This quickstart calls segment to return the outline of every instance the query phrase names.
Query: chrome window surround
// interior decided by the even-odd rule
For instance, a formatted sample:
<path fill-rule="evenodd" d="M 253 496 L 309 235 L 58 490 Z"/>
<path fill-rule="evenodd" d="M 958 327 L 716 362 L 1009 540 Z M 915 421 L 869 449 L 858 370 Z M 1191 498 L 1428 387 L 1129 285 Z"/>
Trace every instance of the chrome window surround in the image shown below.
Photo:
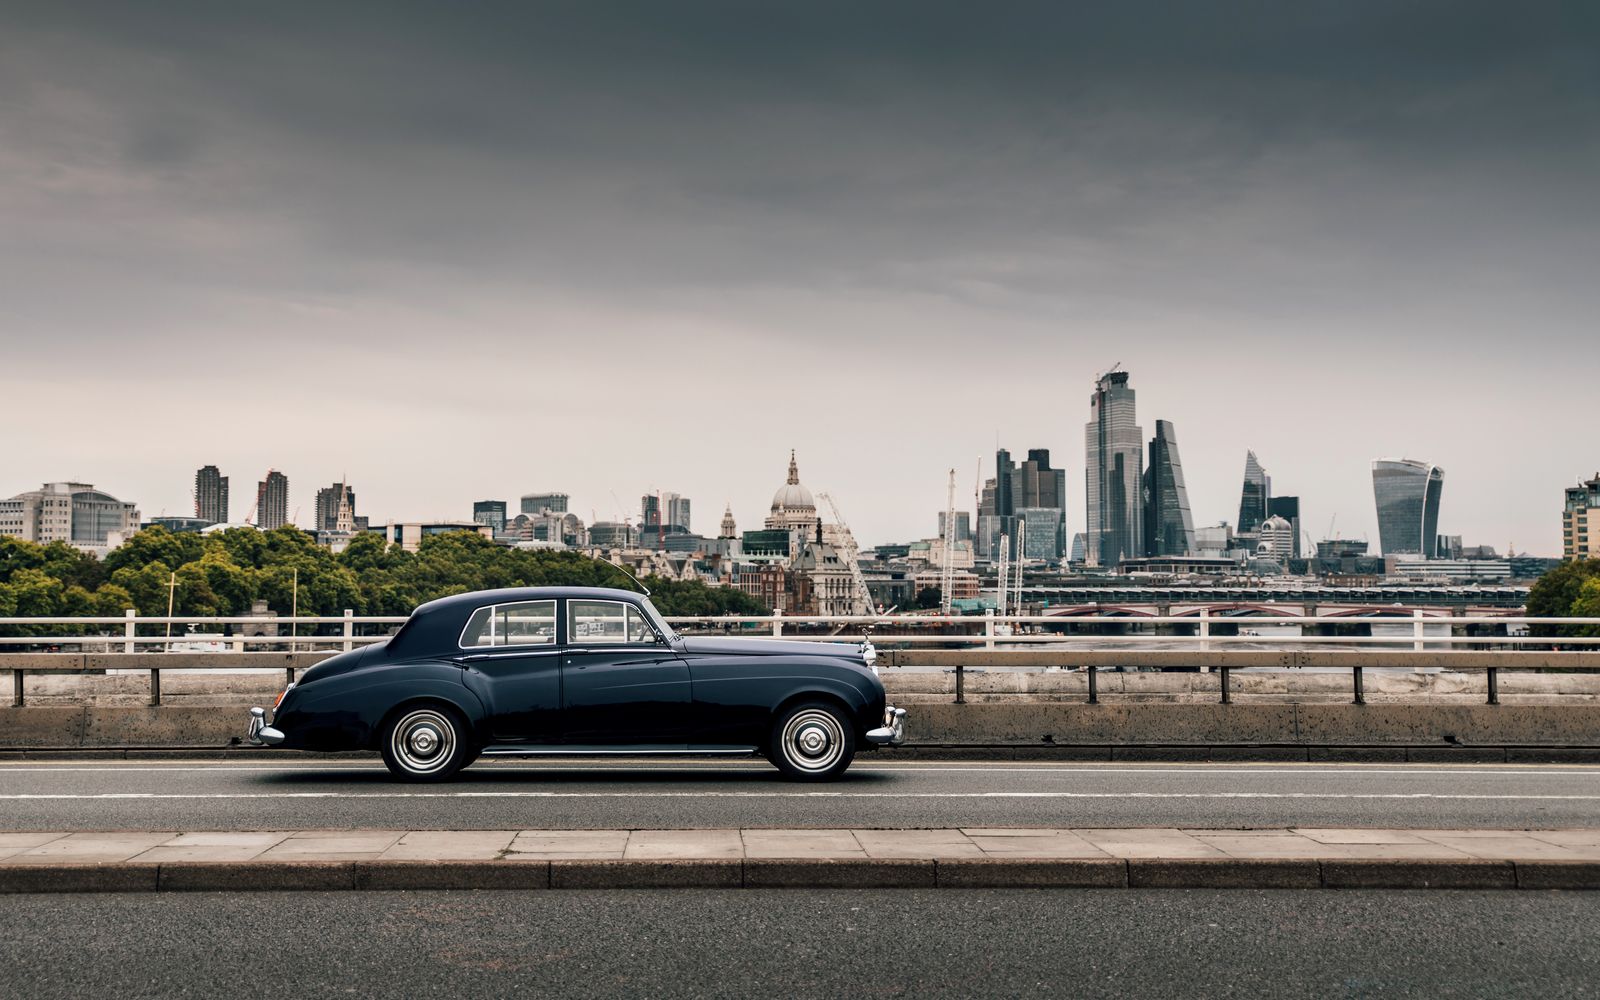
<path fill-rule="evenodd" d="M 568 598 L 567 602 L 567 645 L 589 647 L 635 647 L 655 645 L 666 645 L 667 641 L 656 621 L 642 608 L 628 602 L 602 599 Z M 621 641 L 601 640 L 580 640 L 576 636 L 574 607 L 579 604 L 616 606 L 623 609 L 624 637 Z M 625 637 L 632 626 L 631 617 L 636 617 L 653 638 L 647 641 L 632 641 Z"/>
<path fill-rule="evenodd" d="M 557 635 L 553 630 L 547 642 L 492 642 L 468 645 L 464 643 L 467 632 L 473 625 L 479 614 L 485 611 L 489 612 L 489 628 L 488 637 L 492 640 L 495 636 L 494 625 L 498 617 L 497 613 L 498 609 L 527 605 L 550 605 L 550 620 L 553 626 L 558 623 L 559 615 L 558 601 L 554 599 L 506 602 L 478 607 L 469 615 L 458 638 L 458 648 L 464 650 L 504 649 L 508 648 L 557 646 Z"/>

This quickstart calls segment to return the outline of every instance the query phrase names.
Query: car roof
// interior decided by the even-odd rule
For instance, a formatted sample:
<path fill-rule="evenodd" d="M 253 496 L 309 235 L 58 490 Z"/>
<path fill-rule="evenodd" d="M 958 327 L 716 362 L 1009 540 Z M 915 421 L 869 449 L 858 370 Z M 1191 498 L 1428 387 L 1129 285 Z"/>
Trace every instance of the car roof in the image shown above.
<path fill-rule="evenodd" d="M 401 631 L 391 642 L 391 653 L 407 656 L 419 656 L 442 650 L 455 650 L 467 618 L 474 610 L 487 605 L 539 600 L 572 599 L 616 600 L 639 604 L 646 596 L 636 592 L 610 588 L 570 587 L 529 587 L 486 590 L 448 596 L 424 603 L 415 609 Z"/>

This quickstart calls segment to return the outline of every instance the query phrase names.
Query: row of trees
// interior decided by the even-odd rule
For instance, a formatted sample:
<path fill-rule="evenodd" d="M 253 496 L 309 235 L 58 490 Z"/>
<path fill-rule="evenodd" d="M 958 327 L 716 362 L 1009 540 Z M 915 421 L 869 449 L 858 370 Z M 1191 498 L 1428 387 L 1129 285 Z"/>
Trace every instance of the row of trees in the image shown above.
<path fill-rule="evenodd" d="M 637 590 L 629 577 L 615 566 L 577 553 L 509 549 L 468 531 L 428 537 L 414 553 L 389 545 L 376 534 L 357 535 L 339 555 L 317 544 L 309 533 L 290 526 L 268 531 L 240 528 L 205 534 L 169 532 L 159 527 L 145 528 L 101 560 L 60 542 L 47 545 L 0 537 L 0 617 L 43 616 L 115 616 L 132 607 L 142 615 L 165 615 L 174 573 L 173 607 L 181 615 L 236 615 L 248 613 L 258 599 L 280 614 L 335 615 L 348 608 L 362 615 L 404 615 L 426 600 L 475 590 L 525 586 L 604 586 Z M 664 615 L 765 614 L 769 610 L 754 597 L 730 588 L 650 577 L 644 581 Z"/>
<path fill-rule="evenodd" d="M 1527 604 L 1527 612 L 1530 617 L 1577 617 L 1600 618 L 1600 560 L 1585 559 L 1564 562 L 1544 574 L 1531 588 Z M 1600 636 L 1600 626 L 1573 626 L 1564 628 L 1557 627 L 1546 631 L 1581 636 Z"/>

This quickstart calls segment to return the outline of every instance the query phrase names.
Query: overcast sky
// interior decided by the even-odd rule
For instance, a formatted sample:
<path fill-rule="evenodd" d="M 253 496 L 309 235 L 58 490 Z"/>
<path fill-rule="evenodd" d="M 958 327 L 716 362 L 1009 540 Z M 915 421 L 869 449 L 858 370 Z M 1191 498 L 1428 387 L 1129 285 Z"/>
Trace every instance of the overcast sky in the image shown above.
<path fill-rule="evenodd" d="M 1069 473 L 1072 530 L 1083 530 L 1083 431 L 1094 376 L 1119 361 L 1131 372 L 1146 437 L 1159 417 L 1175 424 L 1197 524 L 1235 519 L 1246 448 L 1255 449 L 1279 492 L 1300 494 L 1308 532 L 1376 537 L 1369 462 L 1403 454 L 1445 467 L 1441 530 L 1485 545 L 1559 555 L 1561 488 L 1600 466 L 1600 7 L 1590 3 L 934 3 L 402 3 L 0 3 L 0 496 L 70 477 L 89 480 L 154 514 L 190 514 L 193 469 L 212 462 L 232 477 L 233 517 L 242 519 L 268 466 L 285 471 L 301 524 L 310 523 L 314 488 L 347 475 L 374 520 L 467 517 L 473 500 L 562 489 L 583 517 L 634 514 L 643 491 L 676 490 L 695 500 L 695 528 L 712 534 L 728 500 L 743 529 L 758 526 L 796 448 L 805 485 L 832 493 L 863 544 L 932 535 L 951 466 L 968 509 L 980 454 L 1047 446 Z"/>

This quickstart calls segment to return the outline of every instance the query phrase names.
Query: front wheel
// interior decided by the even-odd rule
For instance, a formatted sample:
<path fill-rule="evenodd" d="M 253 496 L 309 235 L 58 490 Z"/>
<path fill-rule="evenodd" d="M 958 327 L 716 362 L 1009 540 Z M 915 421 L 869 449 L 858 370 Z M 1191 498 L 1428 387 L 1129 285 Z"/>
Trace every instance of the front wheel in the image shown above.
<path fill-rule="evenodd" d="M 402 780 L 412 782 L 436 782 L 450 779 L 475 756 L 467 741 L 467 728 L 456 712 L 441 706 L 421 705 L 398 712 L 384 732 L 380 747 L 383 760 L 392 774 Z"/>
<path fill-rule="evenodd" d="M 827 702 L 807 702 L 790 707 L 775 720 L 770 743 L 770 759 L 787 779 L 801 781 L 825 781 L 839 777 L 850 766 L 855 750 L 853 724 L 841 708 Z"/>

